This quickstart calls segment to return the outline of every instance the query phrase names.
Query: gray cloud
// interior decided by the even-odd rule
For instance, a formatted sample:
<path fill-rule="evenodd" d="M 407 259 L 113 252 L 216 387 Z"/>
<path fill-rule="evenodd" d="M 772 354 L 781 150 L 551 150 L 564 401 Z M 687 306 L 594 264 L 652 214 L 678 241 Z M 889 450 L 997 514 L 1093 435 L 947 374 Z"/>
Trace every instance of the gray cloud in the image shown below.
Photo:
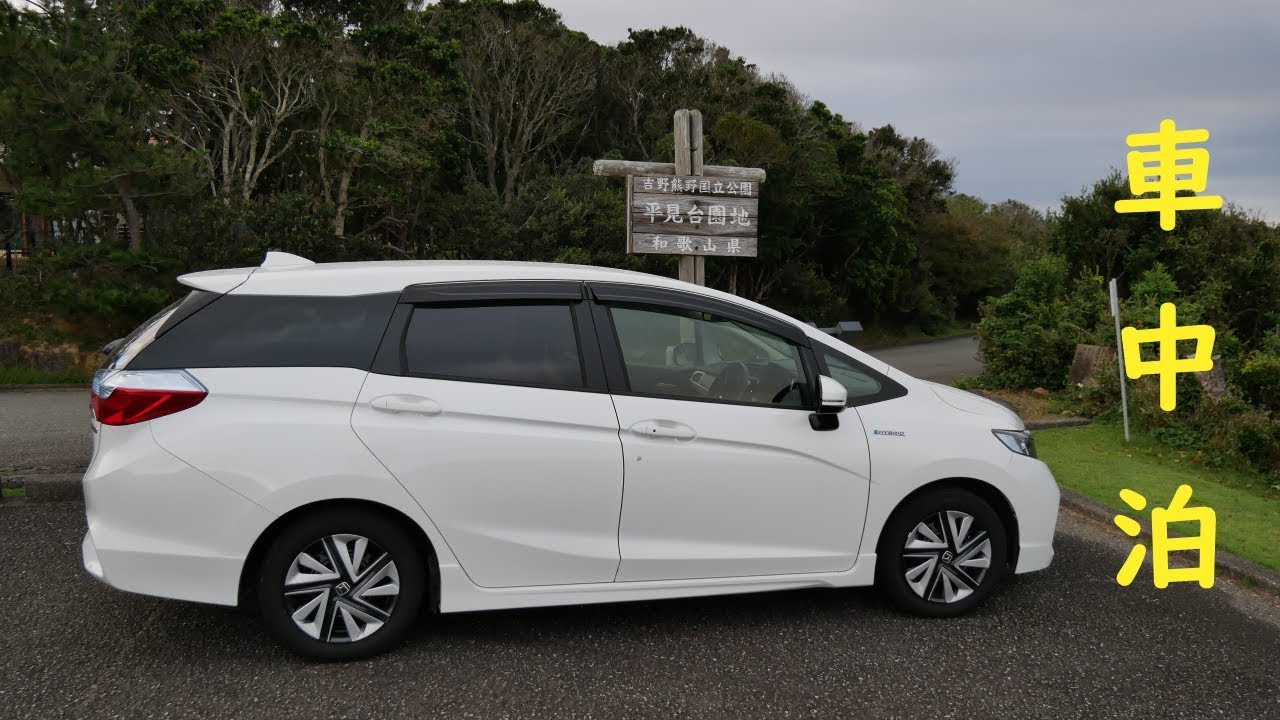
<path fill-rule="evenodd" d="M 1125 162 L 1125 134 L 1155 130 L 1163 117 L 1173 118 L 1183 127 L 1208 127 L 1212 160 L 1208 191 L 1280 221 L 1280 37 L 1280 4 L 1265 1 L 1204 3 L 1179 0 L 1037 2 L 959 0 L 878 2 L 742 0 L 648 0 L 642 3 L 596 0 L 543 0 L 562 12 L 566 23 L 609 45 L 625 39 L 627 29 L 682 24 L 745 57 L 766 72 L 784 73 L 802 91 L 866 127 L 892 123 L 902 132 L 927 137 L 958 162 L 957 190 L 995 201 L 1012 197 L 1042 208 L 1056 206 L 1062 194 L 1073 194 Z"/>

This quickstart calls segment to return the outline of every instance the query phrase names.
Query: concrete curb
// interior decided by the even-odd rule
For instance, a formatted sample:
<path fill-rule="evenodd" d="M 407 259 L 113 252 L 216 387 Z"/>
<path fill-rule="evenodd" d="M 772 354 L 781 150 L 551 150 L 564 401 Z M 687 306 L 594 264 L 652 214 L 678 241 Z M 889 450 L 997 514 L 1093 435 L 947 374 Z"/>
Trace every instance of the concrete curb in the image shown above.
<path fill-rule="evenodd" d="M 83 490 L 81 482 L 84 473 L 64 473 L 58 474 L 28 476 L 24 485 L 28 502 L 83 501 Z"/>
<path fill-rule="evenodd" d="M 27 502 L 83 502 L 83 491 L 81 483 L 83 472 L 74 473 L 26 474 L 5 476 L 1 484 L 7 488 L 21 488 L 25 490 L 25 498 Z M 11 497 L 6 502 L 16 499 Z"/>
<path fill-rule="evenodd" d="M 1215 553 L 1216 574 L 1228 577 L 1247 586 L 1251 583 L 1254 589 L 1260 590 L 1276 597 L 1280 597 L 1280 573 L 1258 564 L 1233 555 L 1218 549 Z M 1061 506 L 1092 521 L 1114 528 L 1114 517 L 1122 512 L 1105 504 L 1076 492 L 1061 488 Z M 1143 521 L 1141 537 L 1150 541 L 1151 535 L 1149 523 Z M 1169 533 L 1173 537 L 1177 533 Z"/>
<path fill-rule="evenodd" d="M 1064 418 L 1044 418 L 1027 421 L 1025 423 L 1027 429 L 1032 430 L 1040 430 L 1061 428 L 1083 426 L 1090 424 L 1092 420 L 1088 418 L 1078 417 L 1066 417 Z"/>

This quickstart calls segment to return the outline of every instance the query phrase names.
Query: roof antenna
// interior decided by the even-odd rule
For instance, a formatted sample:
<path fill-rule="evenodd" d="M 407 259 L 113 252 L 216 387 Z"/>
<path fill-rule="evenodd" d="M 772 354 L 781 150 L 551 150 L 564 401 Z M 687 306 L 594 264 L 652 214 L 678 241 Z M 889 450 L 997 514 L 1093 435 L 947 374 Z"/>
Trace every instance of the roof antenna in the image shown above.
<path fill-rule="evenodd" d="M 279 268 L 294 267 L 314 264 L 314 262 L 305 258 L 293 254 L 280 251 L 268 251 L 265 256 L 260 268 Z"/>

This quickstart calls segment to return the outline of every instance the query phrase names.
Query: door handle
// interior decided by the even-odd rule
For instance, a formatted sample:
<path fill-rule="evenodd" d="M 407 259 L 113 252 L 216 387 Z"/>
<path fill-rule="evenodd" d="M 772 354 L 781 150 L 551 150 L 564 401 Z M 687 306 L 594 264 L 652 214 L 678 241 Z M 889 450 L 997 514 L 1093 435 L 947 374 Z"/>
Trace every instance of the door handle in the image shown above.
<path fill-rule="evenodd" d="M 679 440 L 692 440 L 697 436 L 694 429 L 686 425 L 670 421 L 649 420 L 636 423 L 630 427 L 630 431 L 640 436 L 673 438 Z"/>
<path fill-rule="evenodd" d="M 414 395 L 398 394 L 400 395 L 385 395 L 374 398 L 369 403 L 374 409 L 395 414 L 404 413 L 410 413 L 430 416 L 439 415 L 442 411 L 441 406 L 435 401 L 425 397 Z"/>

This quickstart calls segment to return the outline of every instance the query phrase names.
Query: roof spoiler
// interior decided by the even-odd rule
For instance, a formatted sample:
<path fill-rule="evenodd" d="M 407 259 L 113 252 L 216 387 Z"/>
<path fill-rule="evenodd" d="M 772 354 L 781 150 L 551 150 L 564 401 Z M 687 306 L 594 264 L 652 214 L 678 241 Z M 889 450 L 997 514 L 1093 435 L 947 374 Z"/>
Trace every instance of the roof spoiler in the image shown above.
<path fill-rule="evenodd" d="M 230 292 L 248 280 L 253 273 L 260 269 L 274 270 L 300 267 L 315 264 L 308 259 L 288 253 L 277 251 L 267 251 L 261 266 L 213 270 L 186 274 L 179 277 L 178 281 L 182 284 L 195 289 L 223 294 Z"/>

